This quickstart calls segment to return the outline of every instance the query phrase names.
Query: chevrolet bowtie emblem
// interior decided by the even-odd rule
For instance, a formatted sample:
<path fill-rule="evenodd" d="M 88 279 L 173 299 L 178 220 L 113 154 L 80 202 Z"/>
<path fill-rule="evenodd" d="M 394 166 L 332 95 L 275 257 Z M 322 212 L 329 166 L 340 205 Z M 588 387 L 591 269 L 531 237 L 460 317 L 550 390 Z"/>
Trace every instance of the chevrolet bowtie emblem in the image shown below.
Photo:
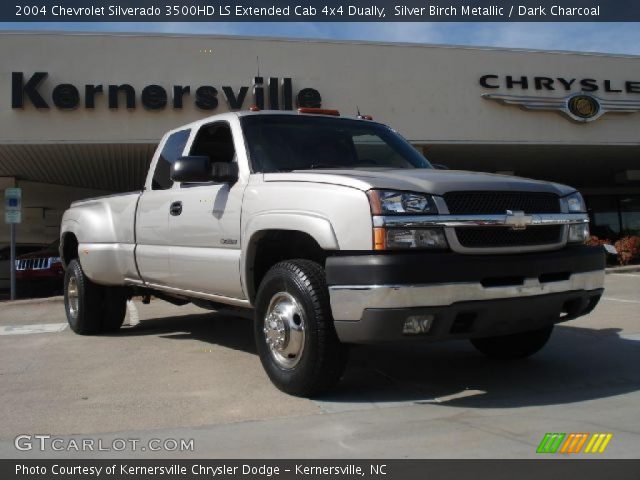
<path fill-rule="evenodd" d="M 512 230 L 524 230 L 527 226 L 532 224 L 533 217 L 529 215 L 525 215 L 525 212 L 521 211 L 517 211 L 507 210 L 505 218 L 505 224 L 511 227 Z"/>
<path fill-rule="evenodd" d="M 640 100 L 622 99 L 605 99 L 582 93 L 561 97 L 522 96 L 514 95 L 490 94 L 482 94 L 483 98 L 509 105 L 516 105 L 526 110 L 543 110 L 560 112 L 573 121 L 584 123 L 596 120 L 606 113 L 631 113 L 640 111 Z"/>

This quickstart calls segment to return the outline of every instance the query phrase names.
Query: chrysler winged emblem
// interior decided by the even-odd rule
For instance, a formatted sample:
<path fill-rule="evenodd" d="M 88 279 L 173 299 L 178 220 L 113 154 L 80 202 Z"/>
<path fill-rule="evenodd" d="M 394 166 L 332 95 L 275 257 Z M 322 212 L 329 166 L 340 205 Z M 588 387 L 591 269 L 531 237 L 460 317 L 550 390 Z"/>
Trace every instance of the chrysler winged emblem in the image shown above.
<path fill-rule="evenodd" d="M 525 211 L 518 211 L 506 210 L 505 225 L 510 226 L 512 230 L 522 230 L 526 229 L 527 225 L 531 224 L 533 220 L 533 217 L 529 215 L 525 215 Z"/>
<path fill-rule="evenodd" d="M 603 99 L 586 93 L 578 93 L 563 97 L 548 97 L 493 94 L 482 94 L 483 98 L 509 105 L 516 105 L 527 110 L 538 110 L 557 111 L 577 122 L 584 123 L 596 120 L 606 113 L 632 113 L 640 111 L 640 100 L 617 100 Z"/>

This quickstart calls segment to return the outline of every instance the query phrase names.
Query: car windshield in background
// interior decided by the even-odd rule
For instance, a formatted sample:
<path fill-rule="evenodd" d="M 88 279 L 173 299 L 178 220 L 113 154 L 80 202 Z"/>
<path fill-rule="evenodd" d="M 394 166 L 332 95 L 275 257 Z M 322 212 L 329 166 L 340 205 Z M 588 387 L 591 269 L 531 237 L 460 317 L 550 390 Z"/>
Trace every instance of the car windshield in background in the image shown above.
<path fill-rule="evenodd" d="M 399 135 L 386 126 L 371 122 L 340 118 L 287 115 L 250 115 L 242 118 L 242 124 L 254 172 L 277 172 L 316 169 L 367 169 L 388 168 L 397 169 L 420 168 L 431 168 L 430 164 L 421 154 Z"/>

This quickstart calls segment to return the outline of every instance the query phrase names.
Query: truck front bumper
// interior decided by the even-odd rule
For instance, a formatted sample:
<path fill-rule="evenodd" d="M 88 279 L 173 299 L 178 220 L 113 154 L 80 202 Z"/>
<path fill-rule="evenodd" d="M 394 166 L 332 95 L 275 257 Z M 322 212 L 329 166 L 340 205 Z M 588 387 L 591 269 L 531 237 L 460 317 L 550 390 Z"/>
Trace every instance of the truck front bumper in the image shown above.
<path fill-rule="evenodd" d="M 395 253 L 336 256 L 327 258 L 326 270 L 335 327 L 341 341 L 348 343 L 371 343 L 414 339 L 435 340 L 503 335 L 535 329 L 581 316 L 589 312 L 596 306 L 603 291 L 605 259 L 602 249 L 596 247 L 574 246 L 559 251 L 506 255 L 464 255 L 453 253 Z M 403 330 L 406 319 L 412 316 L 431 317 L 430 327 L 426 333 L 418 335 L 404 335 Z"/>

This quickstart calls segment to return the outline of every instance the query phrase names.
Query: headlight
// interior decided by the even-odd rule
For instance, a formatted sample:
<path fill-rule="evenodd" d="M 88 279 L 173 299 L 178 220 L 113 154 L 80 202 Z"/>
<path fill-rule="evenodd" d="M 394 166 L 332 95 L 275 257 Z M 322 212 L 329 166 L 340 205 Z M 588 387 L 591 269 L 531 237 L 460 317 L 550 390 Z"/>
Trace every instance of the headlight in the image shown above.
<path fill-rule="evenodd" d="M 586 213 L 586 205 L 581 194 L 578 192 L 576 192 L 563 198 L 566 203 L 568 208 L 568 212 L 573 213 Z"/>
<path fill-rule="evenodd" d="M 381 190 L 370 190 L 367 194 L 369 198 L 371 209 L 373 215 L 429 214 L 434 214 L 438 212 L 432 196 L 427 194 L 408 192 Z"/>

